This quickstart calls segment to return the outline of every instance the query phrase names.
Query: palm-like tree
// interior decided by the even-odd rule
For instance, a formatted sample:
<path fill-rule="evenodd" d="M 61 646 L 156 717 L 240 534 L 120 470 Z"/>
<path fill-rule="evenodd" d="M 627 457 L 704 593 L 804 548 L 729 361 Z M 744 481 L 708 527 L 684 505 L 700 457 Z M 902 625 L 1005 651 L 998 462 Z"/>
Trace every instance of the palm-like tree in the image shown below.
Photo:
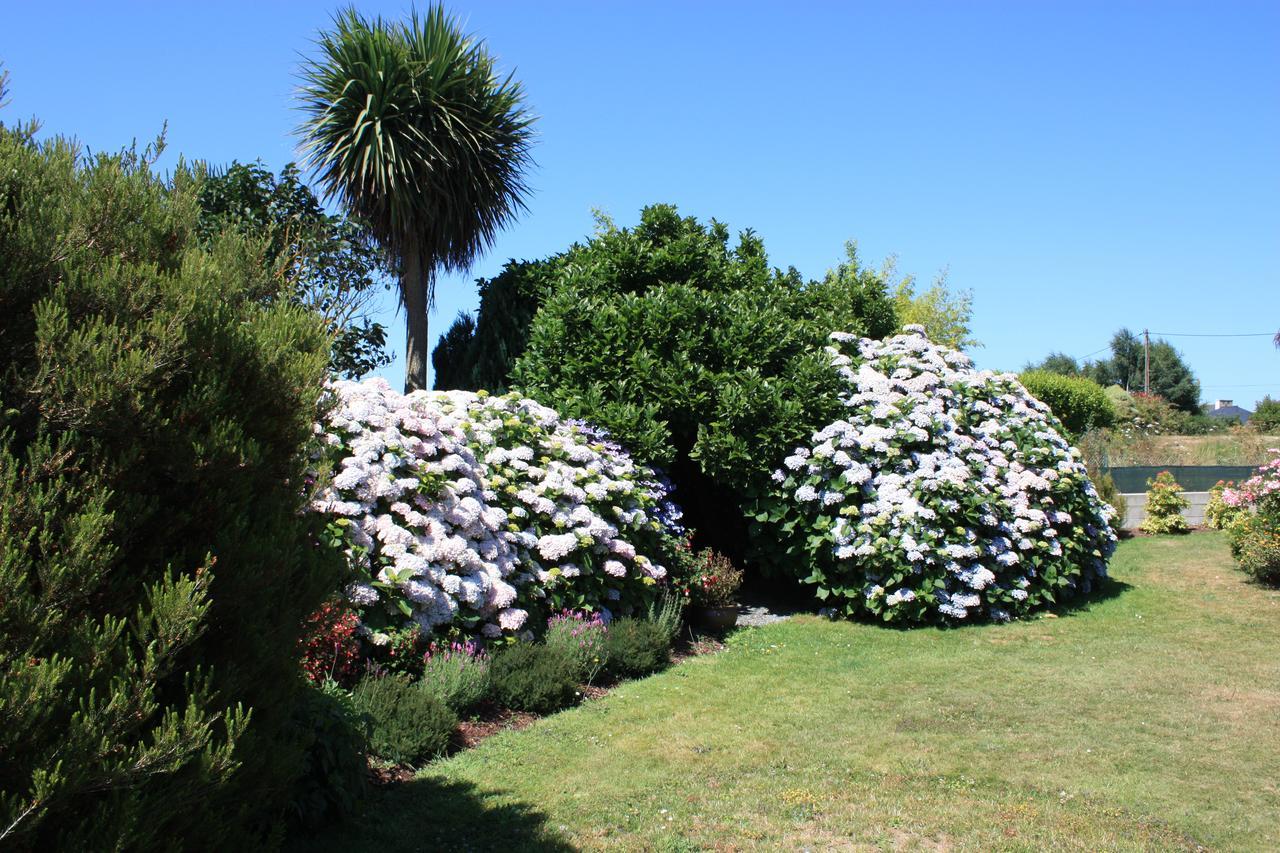
<path fill-rule="evenodd" d="M 510 76 L 498 77 L 492 55 L 437 4 L 421 17 L 415 11 L 406 23 L 365 18 L 350 8 L 336 14 L 332 30 L 320 35 L 317 56 L 303 65 L 301 93 L 303 155 L 327 197 L 335 198 L 363 222 L 399 270 L 400 298 L 406 314 L 406 391 L 426 387 L 428 356 L 428 310 L 433 302 L 436 271 L 465 269 L 524 205 L 533 119 L 524 107 L 522 86 Z"/>

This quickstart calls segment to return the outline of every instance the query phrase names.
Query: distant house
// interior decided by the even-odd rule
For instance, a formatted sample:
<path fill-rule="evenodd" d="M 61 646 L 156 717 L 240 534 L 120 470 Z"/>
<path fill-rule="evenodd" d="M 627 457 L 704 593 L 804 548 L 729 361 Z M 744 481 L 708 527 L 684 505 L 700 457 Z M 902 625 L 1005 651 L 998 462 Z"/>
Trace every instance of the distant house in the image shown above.
<path fill-rule="evenodd" d="M 1247 424 L 1253 413 L 1240 407 L 1234 405 L 1232 400 L 1224 399 L 1215 401 L 1212 408 L 1207 413 L 1209 417 L 1227 420 L 1234 420 L 1241 424 Z"/>

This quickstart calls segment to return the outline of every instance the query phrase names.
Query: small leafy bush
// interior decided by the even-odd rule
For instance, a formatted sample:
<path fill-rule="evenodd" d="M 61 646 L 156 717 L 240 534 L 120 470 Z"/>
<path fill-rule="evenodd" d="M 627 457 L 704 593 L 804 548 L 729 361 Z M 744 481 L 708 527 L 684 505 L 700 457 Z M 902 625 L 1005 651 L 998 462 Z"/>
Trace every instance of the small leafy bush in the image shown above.
<path fill-rule="evenodd" d="M 1249 420 L 1249 426 L 1259 432 L 1271 434 L 1280 433 L 1280 400 L 1273 399 L 1268 395 L 1256 403 L 1254 413 Z"/>
<path fill-rule="evenodd" d="M 1258 582 L 1273 585 L 1280 585 L 1280 527 L 1275 520 L 1266 516 L 1246 513 L 1231 524 L 1232 551 L 1241 569 Z"/>
<path fill-rule="evenodd" d="M 574 662 L 563 650 L 539 644 L 521 642 L 510 646 L 495 654 L 490 668 L 491 694 L 495 701 L 509 709 L 542 714 L 548 714 L 573 704 L 577 696 L 577 686 L 574 676 Z"/>
<path fill-rule="evenodd" d="M 578 611 L 565 611 L 549 619 L 544 642 L 547 647 L 571 662 L 574 678 L 581 683 L 591 684 L 605 667 L 607 660 L 607 628 L 599 614 L 590 614 Z"/>
<path fill-rule="evenodd" d="M 695 606 L 714 608 L 733 606 L 744 575 L 727 556 L 707 547 L 698 553 L 695 572 L 690 580 L 688 594 L 691 601 Z"/>
<path fill-rule="evenodd" d="M 1208 527 L 1215 529 L 1224 530 L 1229 529 L 1233 521 L 1241 512 L 1240 508 L 1228 505 L 1224 499 L 1224 495 L 1228 489 L 1234 488 L 1234 482 L 1220 480 L 1210 489 L 1208 501 L 1205 508 L 1205 520 Z"/>
<path fill-rule="evenodd" d="M 608 670 L 611 675 L 620 678 L 639 678 L 665 668 L 670 662 L 670 638 L 659 624 L 645 619 L 623 618 L 611 623 L 607 636 Z"/>
<path fill-rule="evenodd" d="M 1189 502 L 1182 494 L 1182 489 L 1170 472 L 1162 470 L 1154 480 L 1148 480 L 1146 517 L 1140 526 L 1141 531 L 1151 534 L 1176 534 L 1189 532 L 1189 528 L 1182 514 L 1182 510 L 1189 506 Z"/>
<path fill-rule="evenodd" d="M 1074 441 L 1088 430 L 1111 427 L 1116 419 L 1115 411 L 1104 389 L 1094 381 L 1085 377 L 1065 376 L 1042 370 L 1030 370 L 1022 373 L 1019 377 L 1020 382 L 1032 396 L 1046 404 L 1060 422 L 1068 437 Z"/>
<path fill-rule="evenodd" d="M 357 633 L 359 626 L 359 616 L 343 601 L 335 599 L 326 603 L 307 618 L 300 642 L 303 673 L 315 684 L 320 685 L 331 680 L 348 687 L 356 682 L 361 661 L 361 651 Z"/>
<path fill-rule="evenodd" d="M 295 822 L 304 829 L 311 829 L 328 822 L 340 820 L 352 811 L 365 792 L 367 785 L 367 737 L 365 720 L 357 710 L 350 694 L 332 680 L 305 689 L 295 710 L 296 725 L 302 733 L 305 750 L 301 773 L 292 790 L 291 810 Z"/>
<path fill-rule="evenodd" d="M 668 645 L 673 644 L 678 636 L 683 620 L 683 613 L 687 598 L 687 594 L 681 594 L 669 585 L 661 591 L 657 599 L 650 607 L 648 615 L 648 621 L 656 626 L 658 630 L 667 640 Z"/>
<path fill-rule="evenodd" d="M 1280 451 L 1273 451 L 1278 454 L 1273 460 L 1259 467 L 1252 476 L 1235 487 L 1223 490 L 1223 502 L 1236 514 L 1229 525 L 1233 553 L 1244 571 L 1260 582 L 1280 585 Z"/>
<path fill-rule="evenodd" d="M 796 449 L 775 474 L 773 491 L 759 504 L 757 542 L 778 544 L 763 556 L 802 575 L 835 614 L 903 624 L 1008 619 L 1089 591 L 1104 577 L 1116 537 L 1110 525 L 1111 508 L 1101 501 L 1076 450 L 1062 437 L 1048 408 L 1025 391 L 1013 375 L 976 371 L 967 355 L 930 343 L 919 327 L 908 327 L 906 333 L 881 342 L 837 332 L 827 353 L 844 384 L 841 417 L 814 433 L 808 443 Z"/>
<path fill-rule="evenodd" d="M 418 765 L 445 752 L 458 721 L 456 715 L 439 699 L 400 676 L 369 672 L 352 691 L 352 703 L 356 712 L 367 717 L 370 751 L 378 757 L 400 764 Z"/>
<path fill-rule="evenodd" d="M 424 655 L 419 687 L 437 698 L 457 714 L 464 714 L 485 699 L 489 693 L 490 661 L 488 654 L 473 642 L 468 641 L 445 644 L 433 644 Z"/>

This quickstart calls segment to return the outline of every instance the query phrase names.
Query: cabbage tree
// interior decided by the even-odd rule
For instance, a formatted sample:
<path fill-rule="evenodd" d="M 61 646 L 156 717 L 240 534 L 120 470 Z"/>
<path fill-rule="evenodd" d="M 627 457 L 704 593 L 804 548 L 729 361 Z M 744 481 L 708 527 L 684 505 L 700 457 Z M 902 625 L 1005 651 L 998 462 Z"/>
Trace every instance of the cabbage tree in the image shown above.
<path fill-rule="evenodd" d="M 406 390 L 426 387 L 428 355 L 428 317 L 437 272 L 464 270 L 524 205 L 532 119 L 525 107 L 522 86 L 510 76 L 498 77 L 494 60 L 482 43 L 462 32 L 456 20 L 435 5 L 422 17 L 415 11 L 406 22 L 363 17 L 351 7 L 335 15 L 332 29 L 319 35 L 317 56 L 304 64 L 299 98 L 305 119 L 299 129 L 304 157 L 327 197 L 336 199 L 364 223 L 398 269 L 400 300 L 406 315 Z"/>

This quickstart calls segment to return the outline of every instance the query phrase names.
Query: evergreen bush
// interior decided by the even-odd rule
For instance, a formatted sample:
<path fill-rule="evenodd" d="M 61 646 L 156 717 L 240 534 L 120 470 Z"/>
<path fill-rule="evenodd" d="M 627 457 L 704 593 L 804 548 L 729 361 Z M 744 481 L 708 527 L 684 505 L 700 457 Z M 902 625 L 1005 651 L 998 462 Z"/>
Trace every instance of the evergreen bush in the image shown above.
<path fill-rule="evenodd" d="M 488 697 L 490 681 L 490 659 L 488 654 L 472 641 L 432 645 L 425 655 L 421 674 L 418 683 L 420 688 L 432 694 L 457 714 L 463 714 Z"/>
<path fill-rule="evenodd" d="M 290 809 L 295 823 L 306 831 L 339 820 L 351 813 L 366 791 L 368 774 L 367 753 L 367 724 L 356 708 L 350 694 L 332 680 L 303 690 L 295 709 L 295 724 L 302 733 L 305 750 L 301 772 L 293 787 Z"/>
<path fill-rule="evenodd" d="M 1146 516 L 1140 526 L 1141 531 L 1151 534 L 1173 534 L 1190 532 L 1181 511 L 1189 506 L 1189 502 L 1182 494 L 1182 489 L 1170 472 L 1162 471 L 1152 480 L 1148 480 Z"/>
<path fill-rule="evenodd" d="M 0 127 L 0 634 L 0 845 L 16 849 L 262 848 L 288 805 L 290 787 L 302 771 L 307 740 L 291 719 L 306 682 L 299 676 L 298 644 L 302 623 L 338 581 L 338 561 L 314 546 L 317 521 L 303 514 L 308 456 L 329 343 L 317 318 L 279 298 L 259 246 L 240 234 L 197 240 L 199 174 L 180 164 L 166 181 L 151 172 L 154 151 L 91 156 L 67 139 L 35 140 L 33 127 Z"/>
<path fill-rule="evenodd" d="M 628 617 L 614 621 L 610 626 L 606 639 L 607 671 L 616 678 L 639 678 L 665 668 L 670 662 L 670 638 L 659 623 L 649 620 Z"/>
<path fill-rule="evenodd" d="M 568 706 L 574 702 L 578 693 L 574 675 L 574 660 L 560 648 L 525 642 L 520 642 L 505 648 L 495 654 L 490 670 L 491 695 L 500 705 L 513 710 L 544 714 L 549 714 Z"/>
<path fill-rule="evenodd" d="M 356 712 L 365 717 L 369 735 L 369 749 L 375 756 L 399 764 L 417 765 L 445 753 L 458 722 L 456 715 L 438 698 L 402 676 L 369 672 L 351 692 L 352 704 Z"/>
<path fill-rule="evenodd" d="M 1047 405 L 1060 422 L 1070 440 L 1075 441 L 1088 430 L 1111 427 L 1116 419 L 1115 411 L 1104 389 L 1090 378 L 1065 376 L 1042 370 L 1031 370 L 1020 373 L 1019 380 L 1031 395 Z"/>

